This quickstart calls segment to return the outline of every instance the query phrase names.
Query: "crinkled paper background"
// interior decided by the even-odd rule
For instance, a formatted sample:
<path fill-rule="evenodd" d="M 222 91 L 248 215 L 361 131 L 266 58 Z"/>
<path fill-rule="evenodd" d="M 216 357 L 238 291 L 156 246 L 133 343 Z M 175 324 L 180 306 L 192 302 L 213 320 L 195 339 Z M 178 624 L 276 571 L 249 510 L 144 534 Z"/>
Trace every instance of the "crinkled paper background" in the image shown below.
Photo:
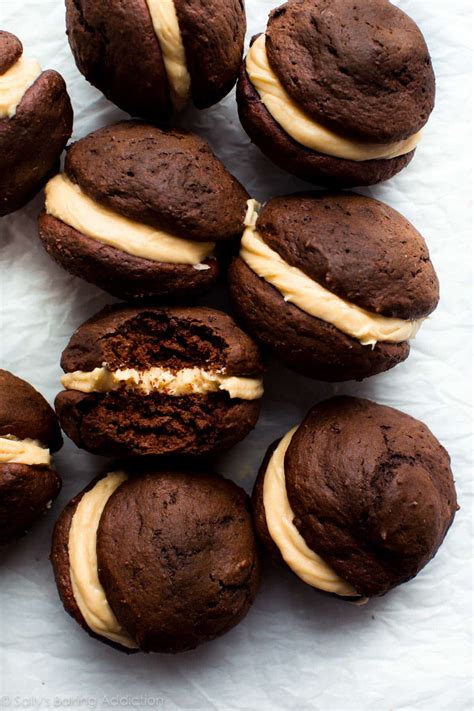
<path fill-rule="evenodd" d="M 398 4 L 421 25 L 430 47 L 437 76 L 437 105 L 413 164 L 391 182 L 366 191 L 404 213 L 425 235 L 443 290 L 440 306 L 420 332 L 407 363 L 361 384 L 326 385 L 299 377 L 273 364 L 268 374 L 263 412 L 255 432 L 215 464 L 216 469 L 250 489 L 267 444 L 299 421 L 311 404 L 333 393 L 356 393 L 399 408 L 425 421 L 451 453 L 461 507 L 449 536 L 433 562 L 413 581 L 361 608 L 322 597 L 287 573 L 267 564 L 260 595 L 245 621 L 221 639 L 181 656 L 125 656 L 91 639 L 64 613 L 57 595 L 48 558 L 51 529 L 61 507 L 103 467 L 103 460 L 78 451 L 69 440 L 55 460 L 65 486 L 50 515 L 43 518 L 26 538 L 0 553 L 0 708 L 148 708 L 213 710 L 256 709 L 319 709 L 323 711 L 376 710 L 463 710 L 472 708 L 471 665 L 472 568 L 471 481 L 471 247 L 470 40 L 472 0 L 399 0 Z M 60 354 L 74 328 L 112 298 L 64 272 L 49 259 L 37 239 L 35 221 L 43 200 L 39 195 L 27 208 L 0 221 L 0 365 L 31 381 L 52 402 L 58 387 Z M 66 41 L 63 0 L 0 0 L 0 26 L 19 35 L 28 55 L 39 58 L 44 68 L 58 69 L 66 79 L 75 109 L 74 139 L 123 116 L 79 75 Z M 251 144 L 239 125 L 233 93 L 219 105 L 203 113 L 191 112 L 181 123 L 206 137 L 225 164 L 258 200 L 300 189 L 305 185 L 271 165 Z M 273 0 L 247 0 L 249 35 L 263 29 Z M 225 297 L 213 296 L 206 303 L 222 304 Z"/>

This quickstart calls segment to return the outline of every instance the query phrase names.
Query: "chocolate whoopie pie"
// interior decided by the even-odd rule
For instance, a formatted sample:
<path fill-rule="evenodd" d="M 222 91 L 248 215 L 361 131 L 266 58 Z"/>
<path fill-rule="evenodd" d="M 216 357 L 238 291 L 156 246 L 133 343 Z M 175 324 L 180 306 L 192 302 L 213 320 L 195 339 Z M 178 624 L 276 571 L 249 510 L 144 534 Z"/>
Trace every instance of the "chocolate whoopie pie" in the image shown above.
<path fill-rule="evenodd" d="M 245 327 L 281 361 L 290 368 L 307 376 L 326 381 L 358 380 L 388 370 L 407 358 L 409 351 L 409 339 L 414 337 L 423 320 L 436 308 L 440 287 L 423 238 L 407 220 L 390 207 L 376 200 L 352 192 L 296 194 L 272 199 L 257 213 L 258 204 L 251 200 L 239 256 L 232 262 L 229 273 L 230 291 L 235 312 Z"/>
<path fill-rule="evenodd" d="M 242 57 L 246 23 L 243 0 L 131 0 L 125 3 L 120 0 L 66 0 L 68 37 L 78 68 L 88 81 L 104 93 L 106 97 L 133 116 L 163 121 L 190 102 L 200 109 L 206 108 L 218 102 L 228 93 L 235 83 Z"/>
<path fill-rule="evenodd" d="M 49 255 L 68 271 L 104 289 L 119 298 L 134 299 L 157 297 L 180 299 L 205 292 L 215 284 L 220 270 L 214 248 L 241 234 L 249 195 L 214 155 L 206 142 L 194 134 L 175 130 L 166 131 L 140 122 L 129 121 L 115 124 L 96 131 L 71 146 L 67 153 L 64 173 L 55 176 L 47 185 L 45 208 L 39 218 L 39 235 Z"/>
<path fill-rule="evenodd" d="M 337 396 L 314 407 L 300 425 L 270 447 L 260 470 L 253 493 L 254 520 L 258 537 L 271 555 L 285 564 L 306 583 L 323 591 L 350 598 L 379 596 L 414 577 L 434 556 L 452 523 L 457 507 L 455 490 L 448 453 L 423 423 L 395 409 L 357 398 Z"/>
<path fill-rule="evenodd" d="M 57 395 L 55 406 L 62 428 L 78 446 L 98 454 L 116 456 L 178 454 L 201 455 L 225 450 L 244 438 L 255 425 L 258 418 L 263 389 L 261 376 L 263 369 L 258 348 L 227 314 L 208 308 L 135 308 L 123 305 L 106 308 L 79 327 L 62 354 L 61 365 L 66 374 L 61 378 L 65 390 Z"/>
<path fill-rule="evenodd" d="M 54 531 L 51 557 L 60 596 L 67 612 L 92 636 L 124 651 L 177 652 L 188 650 L 223 634 L 239 623 L 249 610 L 257 592 L 260 568 L 248 497 L 239 486 L 213 473 L 167 469 L 142 471 L 114 471 L 95 481 L 69 503 L 59 518 Z"/>
<path fill-rule="evenodd" d="M 428 48 L 418 27 L 404 12 L 386 0 L 293 0 L 274 10 L 270 15 L 265 34 L 255 37 L 241 69 L 237 90 L 239 113 L 242 124 L 251 139 L 275 164 L 312 183 L 344 186 L 369 185 L 388 179 L 404 168 L 411 160 L 434 105 L 435 80 Z"/>
<path fill-rule="evenodd" d="M 38 61 L 23 56 L 23 48 L 19 39 L 8 32 L 0 31 L 0 216 L 8 214 L 24 206 L 59 168 L 59 158 L 72 132 L 73 114 L 65 83 L 60 74 L 52 70 L 42 71 Z"/>
<path fill-rule="evenodd" d="M 57 451 L 62 445 L 62 437 L 55 414 L 41 394 L 25 381 L 4 370 L 0 370 L 0 545 L 7 543 L 21 536 L 41 514 L 47 510 L 60 491 L 61 479 L 51 466 L 51 452 Z"/>

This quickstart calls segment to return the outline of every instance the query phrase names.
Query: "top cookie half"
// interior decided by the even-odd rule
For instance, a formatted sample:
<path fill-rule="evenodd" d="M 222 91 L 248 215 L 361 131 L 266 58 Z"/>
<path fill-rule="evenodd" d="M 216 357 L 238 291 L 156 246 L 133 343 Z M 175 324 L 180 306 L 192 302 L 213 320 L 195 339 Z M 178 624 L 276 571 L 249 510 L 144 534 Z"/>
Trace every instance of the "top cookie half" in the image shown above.
<path fill-rule="evenodd" d="M 403 140 L 418 132 L 426 123 L 434 105 L 435 80 L 428 48 L 421 32 L 413 20 L 387 0 L 300 0 L 285 4 L 271 13 L 266 33 L 266 46 L 269 62 L 288 93 L 307 115 L 334 131 L 351 137 L 376 143 L 387 143 Z"/>

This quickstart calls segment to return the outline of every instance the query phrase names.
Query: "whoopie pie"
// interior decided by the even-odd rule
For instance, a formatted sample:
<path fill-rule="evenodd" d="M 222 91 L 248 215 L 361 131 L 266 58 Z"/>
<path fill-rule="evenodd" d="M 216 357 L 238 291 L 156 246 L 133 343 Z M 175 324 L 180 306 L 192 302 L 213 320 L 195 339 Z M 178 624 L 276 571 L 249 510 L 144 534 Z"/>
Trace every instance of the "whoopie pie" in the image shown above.
<path fill-rule="evenodd" d="M 0 217 L 23 207 L 42 187 L 45 183 L 59 168 L 59 158 L 72 132 L 73 112 L 65 83 L 60 74 L 52 70 L 42 71 L 38 61 L 24 56 L 22 44 L 18 38 L 8 32 L 0 31 Z"/>
<path fill-rule="evenodd" d="M 416 335 L 421 323 L 436 307 L 439 297 L 439 285 L 425 242 L 417 230 L 396 211 L 379 201 L 349 192 L 336 193 L 309 193 L 278 197 L 267 202 L 259 212 L 256 201 L 250 201 L 239 257 L 233 260 L 229 273 L 230 292 L 236 314 L 245 327 L 280 360 L 290 368 L 307 376 L 326 381 L 360 380 L 393 367 L 409 356 L 409 340 Z"/>
<path fill-rule="evenodd" d="M 206 142 L 194 134 L 174 130 L 166 131 L 140 122 L 128 121 L 108 126 L 89 135 L 71 146 L 67 153 L 64 173 L 58 174 L 47 184 L 45 208 L 39 218 L 39 234 L 44 246 L 52 258 L 70 272 L 121 298 L 170 297 L 179 299 L 204 292 L 216 282 L 219 270 L 214 247 L 241 235 L 248 197 L 246 191 L 214 155 Z"/>
<path fill-rule="evenodd" d="M 243 490 L 232 482 L 212 473 L 166 468 L 141 471 L 131 468 L 114 470 L 94 481 L 68 504 L 57 522 L 54 532 L 51 557 L 60 596 L 67 612 L 92 636 L 123 651 L 168 652 L 185 651 L 223 634 L 240 622 L 248 611 L 257 592 L 260 568 L 248 497 Z"/>
<path fill-rule="evenodd" d="M 57 419 L 54 412 L 40 393 L 28 383 L 5 370 L 0 370 L 0 545 L 7 543 L 21 536 L 41 514 L 47 510 L 60 491 L 61 479 L 52 467 L 51 454 L 62 447 L 62 438 Z"/>
<path fill-rule="evenodd" d="M 106 97 L 133 116 L 163 121 L 190 102 L 200 109 L 206 108 L 218 102 L 228 93 L 235 83 L 242 57 L 246 24 L 244 0 L 129 0 L 66 0 L 66 21 L 69 40 L 78 68 L 88 81 L 104 93 Z"/>
<path fill-rule="evenodd" d="M 64 390 L 57 395 L 55 405 L 62 428 L 78 446 L 94 453 L 115 456 L 176 454 L 203 455 L 227 449 L 246 436 L 255 425 L 259 415 L 263 368 L 258 348 L 248 335 L 239 329 L 230 316 L 213 308 L 138 308 L 120 305 L 106 308 L 79 327 L 62 354 L 61 365 L 65 373 L 61 380 Z"/>
<path fill-rule="evenodd" d="M 374 184 L 392 177 L 410 162 L 434 105 L 435 80 L 428 48 L 418 27 L 403 11 L 386 0 L 292 0 L 271 12 L 265 33 L 255 37 L 241 69 L 237 92 L 240 119 L 250 138 L 274 163 L 305 180 L 318 184 L 349 186 Z"/>
<path fill-rule="evenodd" d="M 411 579 L 433 558 L 453 521 L 457 507 L 455 490 L 448 453 L 423 423 L 395 409 L 362 399 L 349 397 L 335 397 L 314 407 L 300 424 L 269 448 L 259 473 L 253 493 L 254 519 L 258 537 L 273 558 L 285 564 L 302 580 L 316 589 L 353 599 L 383 595 L 394 587 Z"/>
<path fill-rule="evenodd" d="M 178 299 L 197 295 L 210 289 L 217 280 L 220 269 L 214 248 L 242 234 L 248 193 L 215 156 L 205 141 L 193 134 L 175 130 L 166 131 L 135 121 L 124 121 L 101 129 L 73 144 L 67 152 L 64 172 L 51 179 L 45 188 L 46 202 L 39 219 L 39 234 L 44 247 L 52 258 L 68 271 L 121 298 L 136 299 L 156 297 Z"/>

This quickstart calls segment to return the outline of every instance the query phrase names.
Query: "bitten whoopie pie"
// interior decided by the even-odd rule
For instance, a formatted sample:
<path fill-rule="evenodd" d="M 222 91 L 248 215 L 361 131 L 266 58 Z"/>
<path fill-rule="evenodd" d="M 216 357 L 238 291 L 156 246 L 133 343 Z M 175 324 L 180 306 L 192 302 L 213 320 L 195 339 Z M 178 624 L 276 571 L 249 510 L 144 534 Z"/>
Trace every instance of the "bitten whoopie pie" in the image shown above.
<path fill-rule="evenodd" d="M 124 651 L 167 652 L 185 651 L 225 633 L 241 621 L 250 608 L 258 588 L 260 564 L 252 524 L 248 497 L 240 487 L 216 474 L 170 469 L 135 472 L 121 469 L 113 471 L 95 481 L 67 505 L 55 527 L 51 557 L 60 596 L 67 612 L 92 636 Z"/>
<path fill-rule="evenodd" d="M 453 521 L 457 506 L 449 455 L 423 423 L 397 410 L 358 398 L 336 397 L 319 404 L 311 410 L 301 424 L 270 447 L 260 470 L 253 493 L 254 519 L 258 536 L 265 547 L 274 558 L 284 563 L 301 579 L 314 588 L 348 598 L 379 596 L 414 577 L 434 556 Z"/>
<path fill-rule="evenodd" d="M 68 271 L 121 298 L 136 299 L 147 297 L 187 297 L 207 291 L 217 280 L 219 268 L 215 253 L 216 246 L 241 235 L 248 197 L 245 190 L 214 155 L 206 142 L 194 134 L 173 130 L 167 131 L 135 121 L 116 123 L 96 131 L 71 146 L 67 153 L 64 173 L 57 175 L 47 184 L 45 208 L 39 218 L 39 235 L 49 255 Z"/>
<path fill-rule="evenodd" d="M 8 32 L 0 31 L 0 217 L 23 207 L 42 187 L 45 183 L 59 168 L 59 158 L 72 132 L 73 114 L 65 83 L 60 74 L 52 70 L 42 71 L 38 61 L 23 56 L 23 48 L 19 39 Z"/>
<path fill-rule="evenodd" d="M 120 0 L 66 0 L 68 37 L 78 68 L 88 81 L 104 93 L 106 97 L 133 116 L 163 121 L 190 102 L 200 109 L 206 108 L 218 102 L 228 93 L 235 83 L 242 57 L 246 23 L 243 0 L 129 0 L 125 3 Z"/>
<path fill-rule="evenodd" d="M 239 257 L 234 259 L 229 272 L 230 291 L 237 316 L 251 333 L 288 367 L 309 377 L 327 381 L 359 380 L 391 368 L 408 357 L 409 340 L 415 336 L 422 322 L 437 306 L 440 287 L 423 238 L 407 220 L 390 207 L 376 200 L 352 192 L 296 194 L 272 199 L 257 213 L 258 203 L 250 201 Z"/>
<path fill-rule="evenodd" d="M 40 393 L 25 381 L 4 370 L 0 370 L 0 545 L 7 543 L 21 536 L 41 514 L 47 510 L 60 491 L 61 479 L 51 466 L 51 452 L 57 451 L 62 445 L 62 438 L 55 413 Z"/>
<path fill-rule="evenodd" d="M 277 165 L 310 182 L 343 186 L 368 185 L 388 179 L 404 168 L 411 160 L 434 105 L 435 80 L 428 48 L 418 27 L 406 14 L 386 0 L 294 0 L 279 7 L 270 14 L 266 32 L 255 38 L 241 68 L 237 92 L 240 119 L 244 128 L 254 143 Z"/>
<path fill-rule="evenodd" d="M 208 308 L 135 308 L 121 305 L 106 308 L 78 328 L 62 355 L 61 365 L 65 373 L 61 381 L 65 389 L 56 398 L 56 409 L 62 428 L 78 446 L 98 454 L 115 456 L 176 454 L 203 455 L 227 449 L 246 436 L 257 422 L 263 389 L 261 376 L 263 369 L 258 348 L 227 314 Z"/>

